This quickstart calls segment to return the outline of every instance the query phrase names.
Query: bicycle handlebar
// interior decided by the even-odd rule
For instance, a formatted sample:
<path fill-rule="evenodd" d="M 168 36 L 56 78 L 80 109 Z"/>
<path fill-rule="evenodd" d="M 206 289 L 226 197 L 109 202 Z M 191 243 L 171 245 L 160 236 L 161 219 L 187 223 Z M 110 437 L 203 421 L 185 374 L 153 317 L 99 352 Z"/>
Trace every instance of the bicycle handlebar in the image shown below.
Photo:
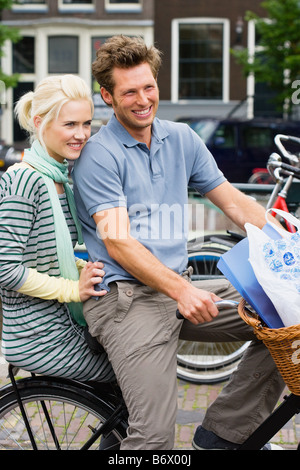
<path fill-rule="evenodd" d="M 299 179 L 300 179 L 300 168 L 293 166 L 277 160 L 269 160 L 268 164 L 267 165 L 268 169 L 270 168 L 274 170 L 275 169 L 279 169 L 287 171 L 290 174 Z"/>
<path fill-rule="evenodd" d="M 237 308 L 239 304 L 239 302 L 231 300 L 223 300 L 219 301 L 216 301 L 215 304 L 218 308 L 219 309 L 224 309 Z M 176 311 L 176 315 L 178 319 L 184 319 L 184 316 L 180 313 L 178 309 Z"/>
<path fill-rule="evenodd" d="M 274 139 L 274 141 L 276 145 L 281 152 L 283 156 L 292 162 L 296 164 L 300 163 L 299 162 L 299 158 L 295 155 L 291 154 L 290 152 L 286 150 L 281 141 L 283 140 L 286 141 L 291 141 L 299 144 L 300 146 L 300 138 L 293 136 L 289 136 L 281 134 L 277 134 Z"/>
<path fill-rule="evenodd" d="M 280 163 L 279 167 L 290 172 L 294 173 L 294 175 L 300 177 L 300 168 L 295 167 L 291 165 L 287 164 L 283 162 Z"/>

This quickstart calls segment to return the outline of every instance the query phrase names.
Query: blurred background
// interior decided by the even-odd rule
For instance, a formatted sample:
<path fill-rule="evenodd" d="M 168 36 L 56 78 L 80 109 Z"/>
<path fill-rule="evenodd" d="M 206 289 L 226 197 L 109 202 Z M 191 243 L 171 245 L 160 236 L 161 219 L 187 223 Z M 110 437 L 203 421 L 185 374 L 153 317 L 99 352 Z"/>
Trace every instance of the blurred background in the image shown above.
<path fill-rule="evenodd" d="M 91 64 L 100 45 L 111 35 L 123 34 L 143 37 L 147 44 L 154 44 L 163 51 L 163 65 L 159 74 L 160 102 L 158 117 L 173 120 L 185 120 L 204 138 L 227 177 L 234 182 L 248 181 L 253 169 L 264 165 L 270 153 L 276 126 L 289 124 L 288 130 L 299 135 L 298 87 L 300 91 L 299 51 L 300 31 L 299 25 L 300 9 L 298 0 L 272 0 L 237 0 L 201 2 L 194 0 L 0 0 L 1 55 L 0 90 L 1 105 L 0 128 L 0 172 L 21 156 L 21 152 L 28 144 L 13 115 L 14 104 L 22 94 L 34 88 L 41 79 L 52 74 L 69 73 L 80 74 L 94 91 L 95 112 L 93 126 L 95 130 L 109 119 L 111 111 L 101 100 L 98 85 L 91 75 Z M 237 174 L 231 172 L 238 169 Z"/>

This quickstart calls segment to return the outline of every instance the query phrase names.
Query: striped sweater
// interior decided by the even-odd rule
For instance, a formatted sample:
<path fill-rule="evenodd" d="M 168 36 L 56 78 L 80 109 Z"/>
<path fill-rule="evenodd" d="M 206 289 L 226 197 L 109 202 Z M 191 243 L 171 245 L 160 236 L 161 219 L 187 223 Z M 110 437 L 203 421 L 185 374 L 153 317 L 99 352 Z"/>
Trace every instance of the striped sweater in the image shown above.
<path fill-rule="evenodd" d="M 56 376 L 61 376 L 84 381 L 89 380 L 108 381 L 113 379 L 114 375 L 105 353 L 96 356 L 91 353 L 84 340 L 82 329 L 71 321 L 67 306 L 55 300 L 42 300 L 16 292 L 26 280 L 29 268 L 33 268 L 42 273 L 58 277 L 60 273 L 57 257 L 54 222 L 50 200 L 42 175 L 33 169 L 23 168 L 6 172 L 0 181 L 0 295 L 2 299 L 3 317 L 2 352 L 7 361 L 25 370 Z M 71 217 L 65 193 L 59 197 L 75 245 L 77 235 L 75 225 Z"/>

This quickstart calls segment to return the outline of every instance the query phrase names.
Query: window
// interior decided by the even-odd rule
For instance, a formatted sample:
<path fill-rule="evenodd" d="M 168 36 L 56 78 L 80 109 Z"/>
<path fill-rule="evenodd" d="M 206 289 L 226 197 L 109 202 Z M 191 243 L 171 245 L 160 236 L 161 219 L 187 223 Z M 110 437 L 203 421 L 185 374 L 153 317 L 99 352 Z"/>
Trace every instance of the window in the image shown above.
<path fill-rule="evenodd" d="M 96 57 L 97 50 L 104 44 L 109 37 L 110 36 L 98 36 L 96 37 L 92 37 L 91 40 L 91 58 L 92 62 L 95 61 Z M 94 77 L 92 75 L 92 88 L 93 92 L 100 92 L 100 89 L 98 84 Z"/>
<path fill-rule="evenodd" d="M 25 5 L 38 4 L 44 4 L 42 5 L 46 4 L 46 0 L 17 0 L 19 1 L 15 3 L 18 3 L 19 5 L 23 5 L 27 4 Z"/>
<path fill-rule="evenodd" d="M 142 0 L 105 0 L 105 7 L 107 11 L 113 11 L 138 12 L 142 10 Z"/>
<path fill-rule="evenodd" d="M 233 148 L 235 145 L 235 130 L 234 126 L 225 124 L 220 124 L 220 125 L 217 130 L 214 137 L 214 145 L 218 146 L 218 148 Z"/>
<path fill-rule="evenodd" d="M 93 12 L 95 8 L 95 0 L 58 0 L 58 5 L 59 11 L 64 12 Z"/>
<path fill-rule="evenodd" d="M 13 89 L 13 103 L 15 103 L 26 93 L 33 90 L 34 88 L 34 83 L 32 82 L 18 82 L 17 86 Z M 18 122 L 16 118 L 14 116 L 13 127 L 13 141 L 16 142 L 25 142 L 28 137 L 28 135 L 26 131 L 20 127 Z M 28 146 L 28 142 L 25 143 L 26 147 Z"/>
<path fill-rule="evenodd" d="M 13 73 L 34 73 L 34 44 L 35 42 L 34 37 L 28 37 L 24 36 L 20 41 L 13 45 Z"/>
<path fill-rule="evenodd" d="M 107 108 L 102 99 L 100 93 L 100 86 L 93 75 L 91 79 L 92 86 L 91 87 L 93 92 L 94 112 L 94 119 L 100 119 L 103 115 L 103 109 Z M 99 47 L 109 38 L 105 36 L 97 37 L 91 37 L 91 53 L 92 63 L 96 58 L 96 53 Z"/>
<path fill-rule="evenodd" d="M 179 98 L 200 99 L 214 98 L 218 99 L 222 99 L 222 79 L 223 57 L 223 25 L 217 24 L 209 24 L 193 25 L 185 24 L 180 26 L 179 33 Z"/>
<path fill-rule="evenodd" d="M 273 143 L 273 134 L 271 128 L 255 127 L 250 127 L 243 129 L 242 135 L 243 145 L 246 148 L 271 148 Z"/>
<path fill-rule="evenodd" d="M 264 117 L 281 118 L 283 117 L 282 112 L 276 106 L 276 92 L 269 87 L 268 83 L 255 81 L 255 74 L 250 74 L 247 79 L 247 94 L 249 98 L 248 101 L 248 118 L 257 117 Z M 249 54 L 264 57 L 264 52 L 262 46 L 260 46 L 260 37 L 256 29 L 255 20 L 250 20 L 248 26 L 248 46 Z"/>
<path fill-rule="evenodd" d="M 139 4 L 140 2 L 140 0 L 109 0 L 109 3 L 112 4 Z"/>
<path fill-rule="evenodd" d="M 229 29 L 227 20 L 199 20 L 194 19 L 190 20 L 174 20 L 173 25 L 173 41 L 175 46 L 173 54 L 172 77 L 175 77 L 172 87 L 172 99 L 179 100 L 228 100 L 228 57 Z"/>
<path fill-rule="evenodd" d="M 78 61 L 78 36 L 52 36 L 48 38 L 48 73 L 78 73 L 79 66 Z"/>
<path fill-rule="evenodd" d="M 47 1 L 45 0 L 17 0 L 12 6 L 12 10 L 16 12 L 20 11 L 33 12 L 43 12 L 47 11 L 48 6 L 47 5 Z"/>

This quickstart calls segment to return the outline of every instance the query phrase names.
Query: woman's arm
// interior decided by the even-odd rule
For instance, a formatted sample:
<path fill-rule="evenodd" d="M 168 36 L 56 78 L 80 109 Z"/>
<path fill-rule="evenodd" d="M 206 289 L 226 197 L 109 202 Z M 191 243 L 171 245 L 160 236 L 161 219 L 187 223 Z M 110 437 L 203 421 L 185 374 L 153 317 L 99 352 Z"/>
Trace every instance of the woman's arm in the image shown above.
<path fill-rule="evenodd" d="M 62 303 L 86 301 L 90 297 L 104 295 L 107 291 L 96 291 L 94 288 L 95 284 L 101 283 L 104 273 L 102 269 L 102 263 L 94 263 L 88 262 L 81 270 L 80 279 L 77 281 L 50 276 L 43 273 L 39 273 L 36 269 L 28 268 L 28 275 L 26 280 L 22 286 L 16 290 L 17 292 L 46 300 L 50 300 L 55 299 Z"/>

